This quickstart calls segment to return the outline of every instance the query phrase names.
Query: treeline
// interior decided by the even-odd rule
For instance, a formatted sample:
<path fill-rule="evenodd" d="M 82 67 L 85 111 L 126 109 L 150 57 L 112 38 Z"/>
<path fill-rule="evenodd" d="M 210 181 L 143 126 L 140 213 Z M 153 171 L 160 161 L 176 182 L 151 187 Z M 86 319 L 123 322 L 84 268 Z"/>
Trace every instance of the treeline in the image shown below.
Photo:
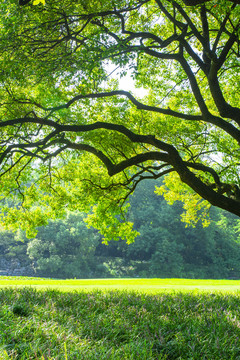
<path fill-rule="evenodd" d="M 204 229 L 200 224 L 193 228 L 186 228 L 179 215 L 183 212 L 180 202 L 171 206 L 166 203 L 164 199 L 153 193 L 156 183 L 149 181 L 139 185 L 135 193 L 131 198 L 131 206 L 130 217 L 136 228 L 141 234 L 133 244 L 128 245 L 122 241 L 112 241 L 108 245 L 102 244 L 101 236 L 93 229 L 87 229 L 84 220 L 85 214 L 79 213 L 69 213 L 65 219 L 49 221 L 47 226 L 39 228 L 35 239 L 27 239 L 24 233 L 20 231 L 14 234 L 5 230 L 0 230 L 0 246 L 1 256 L 7 259 L 18 259 L 22 265 L 32 268 L 36 276 L 40 276 L 60 278 L 75 278 L 118 277 L 177 277 L 200 278 L 240 278 L 240 242 L 238 221 L 232 214 L 224 213 L 218 209 L 211 209 L 212 224 Z"/>

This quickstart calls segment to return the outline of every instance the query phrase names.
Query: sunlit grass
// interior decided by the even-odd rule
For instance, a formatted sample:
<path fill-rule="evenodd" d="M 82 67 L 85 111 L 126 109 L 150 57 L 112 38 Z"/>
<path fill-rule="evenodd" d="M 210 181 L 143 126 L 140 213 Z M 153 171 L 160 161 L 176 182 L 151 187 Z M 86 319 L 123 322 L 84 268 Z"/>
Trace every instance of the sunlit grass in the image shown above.
<path fill-rule="evenodd" d="M 65 280 L 38 278 L 16 277 L 0 277 L 0 287 L 24 287 L 29 286 L 38 289 L 54 289 L 64 291 L 88 291 L 97 289 L 102 290 L 119 290 L 140 291 L 146 293 L 154 293 L 170 291 L 188 291 L 226 291 L 231 292 L 240 291 L 240 280 L 206 280 L 184 279 L 89 279 L 85 280 L 77 279 L 69 279 Z"/>

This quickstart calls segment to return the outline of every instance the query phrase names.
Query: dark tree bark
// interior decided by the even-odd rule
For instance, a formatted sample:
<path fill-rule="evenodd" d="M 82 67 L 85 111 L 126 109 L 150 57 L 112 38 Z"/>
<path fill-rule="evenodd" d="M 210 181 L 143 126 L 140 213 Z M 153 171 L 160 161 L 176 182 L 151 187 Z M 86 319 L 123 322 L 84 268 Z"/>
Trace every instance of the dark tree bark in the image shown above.
<path fill-rule="evenodd" d="M 32 0 L 19 0 L 19 5 L 22 6 L 26 5 Z"/>

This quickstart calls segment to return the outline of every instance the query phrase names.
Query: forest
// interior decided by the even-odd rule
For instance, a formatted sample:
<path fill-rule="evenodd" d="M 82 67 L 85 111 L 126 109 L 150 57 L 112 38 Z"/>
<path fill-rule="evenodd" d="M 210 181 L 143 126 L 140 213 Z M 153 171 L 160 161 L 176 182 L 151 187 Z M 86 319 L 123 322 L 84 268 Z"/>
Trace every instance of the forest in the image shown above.
<path fill-rule="evenodd" d="M 111 241 L 107 245 L 102 243 L 102 238 L 96 230 L 92 228 L 88 229 L 84 220 L 86 214 L 78 212 L 71 212 L 63 219 L 50 220 L 48 225 L 38 228 L 38 232 L 35 238 L 28 239 L 22 230 L 15 233 L 2 230 L 0 234 L 0 248 L 2 257 L 11 262 L 17 259 L 27 270 L 30 275 L 58 278 L 144 277 L 177 278 L 193 278 L 234 279 L 240 278 L 240 229 L 237 217 L 216 208 L 211 208 L 211 224 L 204 228 L 200 223 L 194 227 L 186 227 L 186 223 L 180 220 L 184 210 L 181 202 L 177 202 L 173 205 L 168 205 L 163 197 L 154 193 L 156 184 L 151 179 L 140 185 L 130 200 L 131 208 L 129 212 L 129 216 L 139 234 L 134 243 L 128 244 L 123 240 Z"/>

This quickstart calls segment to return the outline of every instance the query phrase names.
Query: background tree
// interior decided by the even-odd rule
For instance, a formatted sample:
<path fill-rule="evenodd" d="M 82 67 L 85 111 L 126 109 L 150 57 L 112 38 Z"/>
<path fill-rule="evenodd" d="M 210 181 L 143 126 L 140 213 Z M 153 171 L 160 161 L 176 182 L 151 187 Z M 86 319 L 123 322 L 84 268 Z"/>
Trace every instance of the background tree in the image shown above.
<path fill-rule="evenodd" d="M 136 187 L 138 183 L 146 178 L 156 179 L 167 174 L 171 175 L 169 186 L 177 187 L 182 196 L 189 192 L 196 207 L 206 206 L 200 199 L 240 216 L 239 165 L 240 120 L 239 97 L 239 6 L 235 3 L 222 0 L 217 3 L 210 1 L 191 8 L 180 1 L 123 0 L 119 2 L 109 1 L 74 2 L 67 0 L 60 2 L 50 0 L 44 5 L 18 7 L 15 2 L 1 4 L 1 88 L 0 126 L 1 136 L 0 162 L 1 166 L 2 197 L 12 196 L 17 204 L 7 212 L 3 206 L 3 214 L 8 224 L 18 224 L 28 229 L 32 224 L 43 225 L 49 216 L 63 213 L 66 208 L 88 210 L 93 207 L 88 223 L 98 228 L 105 236 L 106 240 L 128 237 L 129 242 L 136 236 L 131 223 L 116 223 L 127 209 L 126 198 Z M 144 88 L 148 93 L 145 98 L 139 98 L 127 89 L 119 89 L 117 81 L 113 79 L 117 70 L 123 77 L 127 72 L 134 79 L 136 86 Z M 182 190 L 179 179 L 188 186 Z"/>
<path fill-rule="evenodd" d="M 131 207 L 129 211 L 130 220 L 134 222 L 136 229 L 140 234 L 134 243 L 127 245 L 124 241 L 110 242 L 107 248 L 103 243 L 96 248 L 96 254 L 103 257 L 105 263 L 109 264 L 109 269 L 115 270 L 115 276 L 165 277 L 210 278 L 228 278 L 240 276 L 240 253 L 237 217 L 216 208 L 211 208 L 211 223 L 207 228 L 198 223 L 195 227 L 186 227 L 186 223 L 180 219 L 185 219 L 184 211 L 181 202 L 177 201 L 170 207 L 161 196 L 154 194 L 155 182 L 150 180 L 141 183 L 134 193 L 130 198 Z M 162 185 L 158 179 L 157 186 Z"/>
<path fill-rule="evenodd" d="M 91 231 L 87 229 L 85 224 L 83 221 L 83 215 L 76 213 L 69 213 L 64 220 L 60 220 L 50 221 L 48 225 L 39 229 L 37 237 L 28 242 L 27 253 L 30 259 L 34 262 L 37 273 L 43 276 L 54 276 L 68 278 L 78 277 L 79 278 L 85 278 L 94 277 L 98 268 L 94 255 L 98 240 L 97 236 Z"/>
<path fill-rule="evenodd" d="M 211 208 L 211 215 L 212 221 L 210 225 L 204 228 L 199 223 L 194 227 L 187 227 L 184 221 L 185 215 L 181 202 L 177 201 L 174 205 L 170 206 L 160 197 L 153 193 L 155 184 L 152 180 L 141 183 L 131 199 L 131 208 L 130 212 L 140 234 L 136 242 L 126 247 L 126 258 L 133 259 L 144 262 L 139 264 L 138 273 L 152 277 L 175 277 L 217 278 L 238 277 L 240 272 L 239 261 L 240 256 L 239 249 L 239 238 L 237 234 L 238 224 L 237 217 L 222 211 L 216 208 Z M 151 219 L 150 226 L 148 219 Z M 156 185 L 160 185 L 158 180 Z M 109 246 L 113 246 L 111 242 Z"/>
<path fill-rule="evenodd" d="M 198 278 L 240 278 L 240 262 L 239 225 L 236 217 L 217 208 L 211 210 L 212 221 L 209 227 L 203 228 L 200 223 L 194 227 L 187 227 L 181 219 L 184 210 L 181 203 L 177 201 L 171 206 L 167 204 L 161 196 L 157 196 L 154 192 L 155 182 L 150 180 L 141 183 L 134 193 L 130 198 L 131 207 L 129 211 L 130 220 L 134 222 L 136 230 L 141 233 L 136 242 L 127 245 L 125 241 L 111 241 L 108 246 L 102 243 L 102 239 L 97 235 L 96 231 L 87 229 L 83 220 L 85 215 L 77 212 L 68 214 L 66 218 L 49 221 L 48 225 L 39 228 L 36 238 L 27 239 L 23 232 L 12 233 L 2 229 L 0 233 L 0 271 L 7 271 L 6 266 L 12 263 L 19 263 L 26 268 L 24 269 L 32 274 L 34 268 L 36 276 L 56 277 L 60 278 L 119 277 L 175 277 Z M 161 185 L 158 179 L 157 184 Z"/>

